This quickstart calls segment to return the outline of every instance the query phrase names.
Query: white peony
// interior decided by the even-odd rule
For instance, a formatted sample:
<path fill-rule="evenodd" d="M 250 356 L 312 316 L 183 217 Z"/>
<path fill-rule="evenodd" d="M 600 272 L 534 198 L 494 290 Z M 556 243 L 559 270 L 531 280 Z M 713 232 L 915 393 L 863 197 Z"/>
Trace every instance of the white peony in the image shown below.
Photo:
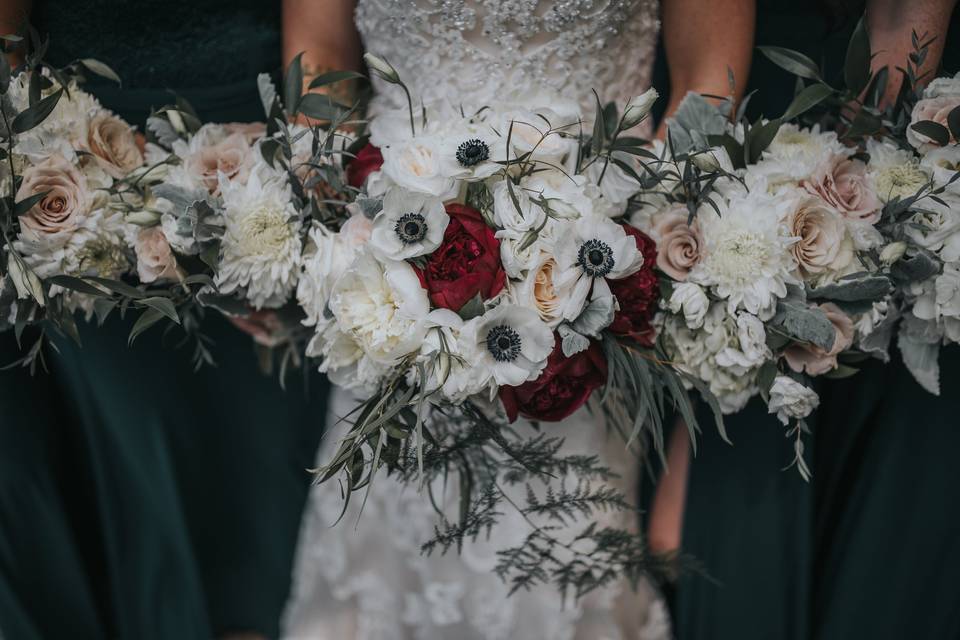
<path fill-rule="evenodd" d="M 354 262 L 334 284 L 328 305 L 340 330 L 354 340 L 363 353 L 378 363 L 394 364 L 401 358 L 418 350 L 426 334 L 426 317 L 430 310 L 428 297 L 412 267 L 405 262 L 378 259 L 369 250 L 362 250 Z"/>
<path fill-rule="evenodd" d="M 682 312 L 687 327 L 691 329 L 697 329 L 703 326 L 704 319 L 710 307 L 709 300 L 702 288 L 698 284 L 683 282 L 675 285 L 671 296 L 667 304 L 668 309 L 673 313 L 678 314 Z"/>
<path fill-rule="evenodd" d="M 797 265 L 789 248 L 798 240 L 790 234 L 784 222 L 792 204 L 791 199 L 778 198 L 762 193 L 752 193 L 747 196 L 730 199 L 719 217 L 711 210 L 701 212 L 698 218 L 704 241 L 701 261 L 689 272 L 689 281 L 711 288 L 718 297 L 726 300 L 730 314 L 742 308 L 766 321 L 774 315 L 777 299 L 786 296 L 786 285 L 798 282 L 796 275 Z"/>
<path fill-rule="evenodd" d="M 562 316 L 567 320 L 575 320 L 580 314 L 590 297 L 606 297 L 612 294 L 606 281 L 624 278 L 636 272 L 643 266 L 644 256 L 637 248 L 635 239 L 624 231 L 623 227 L 607 218 L 593 216 L 581 218 L 567 225 L 556 241 L 555 254 L 558 270 L 555 280 L 556 286 L 570 291 L 570 295 L 563 307 Z"/>
<path fill-rule="evenodd" d="M 383 199 L 383 207 L 374 220 L 370 243 L 372 249 L 387 259 L 402 260 L 429 254 L 439 247 L 442 242 L 449 220 L 442 201 L 436 197 L 408 191 L 401 188 L 391 188 Z"/>
<path fill-rule="evenodd" d="M 785 425 L 789 424 L 791 419 L 801 420 L 810 415 L 819 404 L 819 397 L 813 390 L 788 376 L 778 375 L 775 379 L 769 393 L 768 411 L 772 414 L 776 414 L 777 418 Z"/>
<path fill-rule="evenodd" d="M 540 318 L 534 309 L 503 303 L 466 323 L 461 330 L 460 349 L 466 362 L 473 368 L 472 374 L 478 380 L 491 379 L 498 385 L 517 386 L 536 379 L 544 369 L 555 344 L 553 332 Z"/>
<path fill-rule="evenodd" d="M 223 200 L 225 229 L 221 244 L 219 268 L 215 279 L 221 292 L 228 294 L 238 291 L 256 308 L 277 307 L 283 305 L 294 291 L 299 271 L 301 253 L 300 220 L 291 200 L 290 188 L 284 176 L 262 165 L 253 171 L 246 182 L 230 181 L 221 175 L 220 188 Z"/>

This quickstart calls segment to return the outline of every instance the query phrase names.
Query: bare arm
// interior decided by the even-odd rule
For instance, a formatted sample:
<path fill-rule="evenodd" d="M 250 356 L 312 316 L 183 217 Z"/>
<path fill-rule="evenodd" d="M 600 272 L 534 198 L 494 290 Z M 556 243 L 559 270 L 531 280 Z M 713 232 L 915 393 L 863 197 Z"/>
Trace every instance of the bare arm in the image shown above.
<path fill-rule="evenodd" d="M 27 23 L 30 6 L 29 0 L 3 0 L 0 4 L 0 34 L 5 35 L 15 34 L 22 35 L 25 29 Z M 22 51 L 21 47 L 16 47 L 14 51 L 8 53 L 8 59 L 11 65 L 15 66 L 22 62 Z"/>
<path fill-rule="evenodd" d="M 753 50 L 756 6 L 754 0 L 662 0 L 663 37 L 671 84 L 670 97 L 665 114 L 671 115 L 688 92 L 725 96 L 729 95 L 728 68 L 733 71 L 735 82 L 734 98 L 739 99 L 743 94 L 747 82 Z M 662 137 L 665 128 L 662 123 L 657 137 Z"/>
<path fill-rule="evenodd" d="M 929 46 L 926 60 L 920 70 L 921 75 L 927 73 L 924 84 L 930 80 L 936 72 L 943 54 L 949 21 L 957 0 L 916 0 L 909 2 L 898 0 L 868 0 L 866 9 L 867 25 L 871 43 L 871 49 L 875 54 L 872 65 L 875 70 L 887 66 L 890 74 L 890 79 L 884 100 L 888 102 L 894 100 L 900 87 L 901 75 L 896 71 L 897 67 L 904 67 L 912 50 L 911 32 L 916 31 L 919 36 L 934 40 Z"/>
<path fill-rule="evenodd" d="M 320 74 L 334 70 L 348 70 L 359 71 L 362 67 L 360 37 L 354 24 L 353 15 L 355 4 L 354 0 L 283 0 L 282 22 L 283 38 L 283 59 L 285 66 L 298 54 L 303 52 L 302 64 L 305 84 Z"/>

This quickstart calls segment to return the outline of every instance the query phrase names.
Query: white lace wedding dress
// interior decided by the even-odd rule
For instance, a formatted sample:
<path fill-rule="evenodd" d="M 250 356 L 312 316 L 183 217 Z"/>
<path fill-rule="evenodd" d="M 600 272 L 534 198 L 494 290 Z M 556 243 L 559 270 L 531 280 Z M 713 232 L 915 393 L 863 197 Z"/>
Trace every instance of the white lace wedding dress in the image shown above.
<path fill-rule="evenodd" d="M 355 497 L 346 516 L 332 528 L 342 508 L 342 496 L 336 482 L 314 487 L 305 513 L 298 549 L 291 596 L 284 618 L 285 636 L 292 639 L 343 640 L 661 640 L 670 636 L 666 610 L 647 587 L 635 592 L 626 585 L 597 591 L 575 603 L 562 600 L 552 585 L 508 596 L 509 587 L 493 574 L 496 550 L 521 542 L 531 527 L 518 513 L 507 513 L 490 540 L 465 545 L 462 554 L 421 556 L 419 546 L 430 537 L 437 517 L 424 495 L 381 474 L 359 515 L 362 494 Z M 582 101 L 586 113 L 593 113 L 592 87 L 597 89 L 604 101 L 615 100 L 621 105 L 647 88 L 658 27 L 656 0 L 357 0 L 356 23 L 368 50 L 390 60 L 414 94 L 426 103 L 487 104 L 518 88 L 545 89 Z M 629 496 L 636 495 L 636 463 L 617 436 L 609 436 L 600 419 L 583 410 L 562 423 L 549 426 L 551 435 L 565 436 L 568 453 L 601 451 L 606 464 L 620 474 L 618 487 Z M 377 82 L 374 110 L 405 105 L 396 87 Z M 348 392 L 334 391 L 328 424 L 333 425 L 355 405 Z M 329 459 L 341 429 L 332 426 L 318 455 L 321 462 Z M 608 515 L 613 526 L 635 526 L 633 514 Z M 451 487 L 435 487 L 455 507 Z"/>

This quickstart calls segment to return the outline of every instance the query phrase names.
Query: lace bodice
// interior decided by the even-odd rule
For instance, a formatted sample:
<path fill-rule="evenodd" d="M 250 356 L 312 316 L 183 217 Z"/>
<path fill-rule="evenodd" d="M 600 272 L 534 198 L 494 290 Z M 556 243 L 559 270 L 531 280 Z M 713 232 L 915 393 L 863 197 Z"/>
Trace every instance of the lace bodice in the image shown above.
<path fill-rule="evenodd" d="M 633 96 L 647 88 L 658 29 L 657 0 L 357 0 L 356 22 L 367 50 L 391 61 L 415 96 L 427 104 L 442 101 L 479 109 L 499 96 L 513 91 L 547 89 L 579 101 L 587 114 L 592 113 L 594 100 L 590 89 L 596 89 L 604 101 L 615 100 L 621 107 Z M 405 106 L 399 88 L 375 79 L 378 96 L 374 109 Z"/>

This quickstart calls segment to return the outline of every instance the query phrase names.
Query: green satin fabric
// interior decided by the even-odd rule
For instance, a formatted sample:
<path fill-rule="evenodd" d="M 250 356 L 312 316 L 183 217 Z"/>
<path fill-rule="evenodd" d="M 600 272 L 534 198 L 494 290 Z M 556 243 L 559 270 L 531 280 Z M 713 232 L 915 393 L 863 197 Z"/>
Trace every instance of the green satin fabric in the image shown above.
<path fill-rule="evenodd" d="M 81 326 L 82 348 L 60 340 L 60 354 L 51 354 L 52 375 L 32 378 L 22 370 L 0 373 L 0 630 L 10 639 L 54 638 L 207 639 L 226 632 L 258 632 L 274 638 L 289 589 L 294 550 L 316 450 L 324 424 L 328 384 L 316 373 L 307 388 L 299 375 L 292 375 L 286 391 L 258 370 L 251 340 L 211 312 L 205 332 L 217 342 L 212 349 L 219 366 L 193 373 L 189 349 L 177 349 L 154 327 L 128 348 L 125 341 L 133 320 L 114 318 L 105 327 Z M 163 62 L 186 78 L 215 74 L 179 90 L 158 73 L 154 90 L 141 73 L 139 87 L 124 92 L 100 83 L 90 87 L 105 105 L 133 123 L 142 123 L 151 108 L 171 101 L 171 89 L 189 100 L 204 120 L 220 122 L 263 120 L 255 75 L 279 68 L 279 36 L 273 51 L 215 37 L 197 41 L 189 56 L 168 48 L 172 36 L 144 31 L 145 13 L 134 3 L 113 0 L 126 22 L 85 41 L 90 48 L 76 55 L 96 57 L 122 72 L 126 62 L 106 40 L 134 37 L 116 30 L 131 29 L 167 48 Z M 258 4 L 210 1 L 155 3 L 172 12 L 213 10 L 226 33 L 239 23 L 278 35 L 278 2 L 270 6 L 275 22 L 250 23 Z M 73 52 L 57 45 L 70 39 L 62 18 L 37 27 L 51 37 L 51 58 Z M 79 10 L 82 3 L 42 2 L 41 17 Z M 216 42 L 229 42 L 245 60 L 216 69 L 226 54 Z M 1 336 L 0 364 L 13 360 L 17 352 L 10 333 Z M 237 19 L 231 19 L 230 4 L 237 5 Z M 197 25 L 181 24 L 185 33 Z"/>

